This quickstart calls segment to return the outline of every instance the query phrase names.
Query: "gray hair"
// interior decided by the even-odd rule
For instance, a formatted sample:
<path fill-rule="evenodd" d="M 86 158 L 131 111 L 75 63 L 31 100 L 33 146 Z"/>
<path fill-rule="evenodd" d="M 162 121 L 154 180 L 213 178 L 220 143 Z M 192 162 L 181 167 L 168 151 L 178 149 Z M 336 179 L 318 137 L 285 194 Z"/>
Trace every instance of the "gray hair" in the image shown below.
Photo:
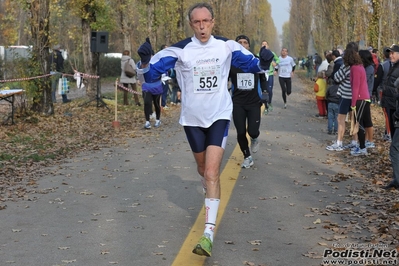
<path fill-rule="evenodd" d="M 190 7 L 190 8 L 188 12 L 188 18 L 190 22 L 191 20 L 191 15 L 194 9 L 205 8 L 207 8 L 211 15 L 212 19 L 214 18 L 214 14 L 212 6 L 210 4 L 203 2 L 201 3 L 197 3 Z"/>

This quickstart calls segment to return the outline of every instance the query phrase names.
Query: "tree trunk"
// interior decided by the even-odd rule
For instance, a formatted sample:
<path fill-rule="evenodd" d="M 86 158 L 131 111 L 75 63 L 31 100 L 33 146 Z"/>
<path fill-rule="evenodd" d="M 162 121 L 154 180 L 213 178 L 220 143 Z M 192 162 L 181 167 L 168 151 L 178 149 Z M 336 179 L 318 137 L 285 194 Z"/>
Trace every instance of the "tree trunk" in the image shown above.
<path fill-rule="evenodd" d="M 92 75 L 97 75 L 97 71 L 99 60 L 99 53 L 92 53 L 90 48 L 91 40 L 91 28 L 87 19 L 82 19 L 82 39 L 83 57 L 85 73 Z M 96 96 L 97 84 L 98 80 L 93 78 L 87 78 L 88 82 L 87 87 L 86 94 L 90 99 L 94 99 Z"/>
<path fill-rule="evenodd" d="M 126 50 L 130 51 L 132 55 L 132 53 L 131 34 L 130 35 L 131 29 L 129 26 L 128 20 L 129 16 L 128 16 L 127 12 L 130 12 L 130 10 L 125 8 L 127 4 L 127 2 L 123 0 L 120 0 L 118 8 L 119 8 L 120 22 L 119 20 L 123 43 L 123 49 Z"/>
<path fill-rule="evenodd" d="M 33 0 L 29 6 L 30 12 L 30 22 L 33 47 L 31 72 L 36 76 L 51 72 L 50 71 L 50 64 L 48 63 L 49 53 L 49 48 L 48 46 L 49 42 L 48 38 L 49 34 L 49 18 L 50 14 L 49 9 L 50 0 Z M 54 112 L 51 96 L 51 78 L 40 78 L 33 81 L 35 84 L 36 90 L 33 99 L 32 110 L 38 112 L 46 114 L 53 114 Z"/>

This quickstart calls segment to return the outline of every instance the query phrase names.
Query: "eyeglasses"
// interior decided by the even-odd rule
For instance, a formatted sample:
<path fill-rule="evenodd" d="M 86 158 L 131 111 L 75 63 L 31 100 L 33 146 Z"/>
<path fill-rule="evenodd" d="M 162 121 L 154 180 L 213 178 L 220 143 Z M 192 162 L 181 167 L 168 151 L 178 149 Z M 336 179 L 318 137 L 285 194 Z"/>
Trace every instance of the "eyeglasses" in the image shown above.
<path fill-rule="evenodd" d="M 202 24 L 207 25 L 213 22 L 213 19 L 206 19 L 202 20 L 195 20 L 191 21 L 192 24 L 196 26 L 200 26 Z"/>

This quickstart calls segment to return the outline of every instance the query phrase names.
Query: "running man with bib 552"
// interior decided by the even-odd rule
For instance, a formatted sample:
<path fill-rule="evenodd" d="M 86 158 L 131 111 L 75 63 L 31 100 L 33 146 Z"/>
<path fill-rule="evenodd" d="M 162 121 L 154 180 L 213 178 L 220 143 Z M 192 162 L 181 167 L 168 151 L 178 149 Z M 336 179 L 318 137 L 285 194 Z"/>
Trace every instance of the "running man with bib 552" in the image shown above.
<path fill-rule="evenodd" d="M 254 73 L 268 69 L 274 55 L 263 46 L 260 51 L 260 59 L 256 58 L 247 50 L 235 41 L 213 36 L 212 31 L 214 24 L 214 15 L 212 7 L 207 3 L 197 3 L 188 10 L 188 17 L 190 26 L 194 32 L 194 36 L 181 41 L 158 52 L 151 58 L 152 47 L 148 39 L 137 51 L 141 59 L 138 71 L 142 72 L 146 81 L 152 83 L 159 83 L 161 75 L 171 68 L 175 68 L 177 81 L 181 88 L 181 113 L 179 123 L 183 126 L 197 165 L 197 170 L 202 179 L 204 190 L 206 194 L 205 203 L 205 229 L 203 235 L 193 249 L 193 253 L 205 256 L 211 256 L 216 219 L 220 200 L 220 168 L 226 142 L 229 124 L 232 112 L 232 100 L 227 86 L 229 73 L 231 65 L 241 69 L 245 72 Z"/>

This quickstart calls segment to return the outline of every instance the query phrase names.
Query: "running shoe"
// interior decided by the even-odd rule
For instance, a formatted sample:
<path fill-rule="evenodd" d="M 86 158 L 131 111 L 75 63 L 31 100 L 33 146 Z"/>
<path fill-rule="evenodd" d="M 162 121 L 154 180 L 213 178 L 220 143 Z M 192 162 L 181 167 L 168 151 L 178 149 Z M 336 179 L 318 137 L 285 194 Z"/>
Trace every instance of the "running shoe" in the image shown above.
<path fill-rule="evenodd" d="M 269 110 L 267 109 L 264 110 L 264 115 L 267 115 L 269 112 Z"/>
<path fill-rule="evenodd" d="M 371 141 L 366 140 L 365 145 L 366 148 L 375 148 L 375 143 L 373 142 L 369 142 Z"/>
<path fill-rule="evenodd" d="M 269 109 L 268 107 L 269 111 L 273 111 L 273 107 L 271 103 L 269 103 Z"/>
<path fill-rule="evenodd" d="M 207 237 L 206 236 L 202 236 L 194 248 L 192 252 L 197 255 L 211 257 L 212 248 L 213 244 L 211 240 Z"/>
<path fill-rule="evenodd" d="M 154 127 L 156 128 L 160 127 L 161 123 L 160 119 L 159 121 L 158 119 L 155 123 Z"/>
<path fill-rule="evenodd" d="M 254 163 L 252 157 L 253 156 L 248 156 L 248 157 L 244 159 L 243 163 L 241 165 L 242 168 L 246 168 L 247 169 L 251 167 L 251 165 L 252 167 Z"/>
<path fill-rule="evenodd" d="M 338 145 L 336 142 L 335 143 L 331 145 L 326 147 L 327 150 L 332 151 L 342 151 L 343 149 L 343 147 Z"/>
<path fill-rule="evenodd" d="M 343 145 L 343 149 L 353 149 L 358 147 L 358 143 L 356 142 L 357 143 L 352 142 L 348 144 L 344 146 Z"/>
<path fill-rule="evenodd" d="M 151 125 L 149 121 L 147 121 L 144 126 L 145 129 L 150 129 L 151 127 Z"/>
<path fill-rule="evenodd" d="M 255 153 L 259 150 L 259 142 L 257 138 L 252 139 L 251 137 L 251 150 L 254 154 Z"/>
<path fill-rule="evenodd" d="M 352 156 L 368 155 L 367 150 L 367 148 L 360 149 L 362 148 L 358 147 L 354 149 L 350 152 Z"/>
<path fill-rule="evenodd" d="M 384 134 L 383 140 L 386 141 L 391 142 L 391 135 L 389 134 Z"/>
<path fill-rule="evenodd" d="M 284 109 L 287 109 L 287 104 L 284 104 Z"/>

